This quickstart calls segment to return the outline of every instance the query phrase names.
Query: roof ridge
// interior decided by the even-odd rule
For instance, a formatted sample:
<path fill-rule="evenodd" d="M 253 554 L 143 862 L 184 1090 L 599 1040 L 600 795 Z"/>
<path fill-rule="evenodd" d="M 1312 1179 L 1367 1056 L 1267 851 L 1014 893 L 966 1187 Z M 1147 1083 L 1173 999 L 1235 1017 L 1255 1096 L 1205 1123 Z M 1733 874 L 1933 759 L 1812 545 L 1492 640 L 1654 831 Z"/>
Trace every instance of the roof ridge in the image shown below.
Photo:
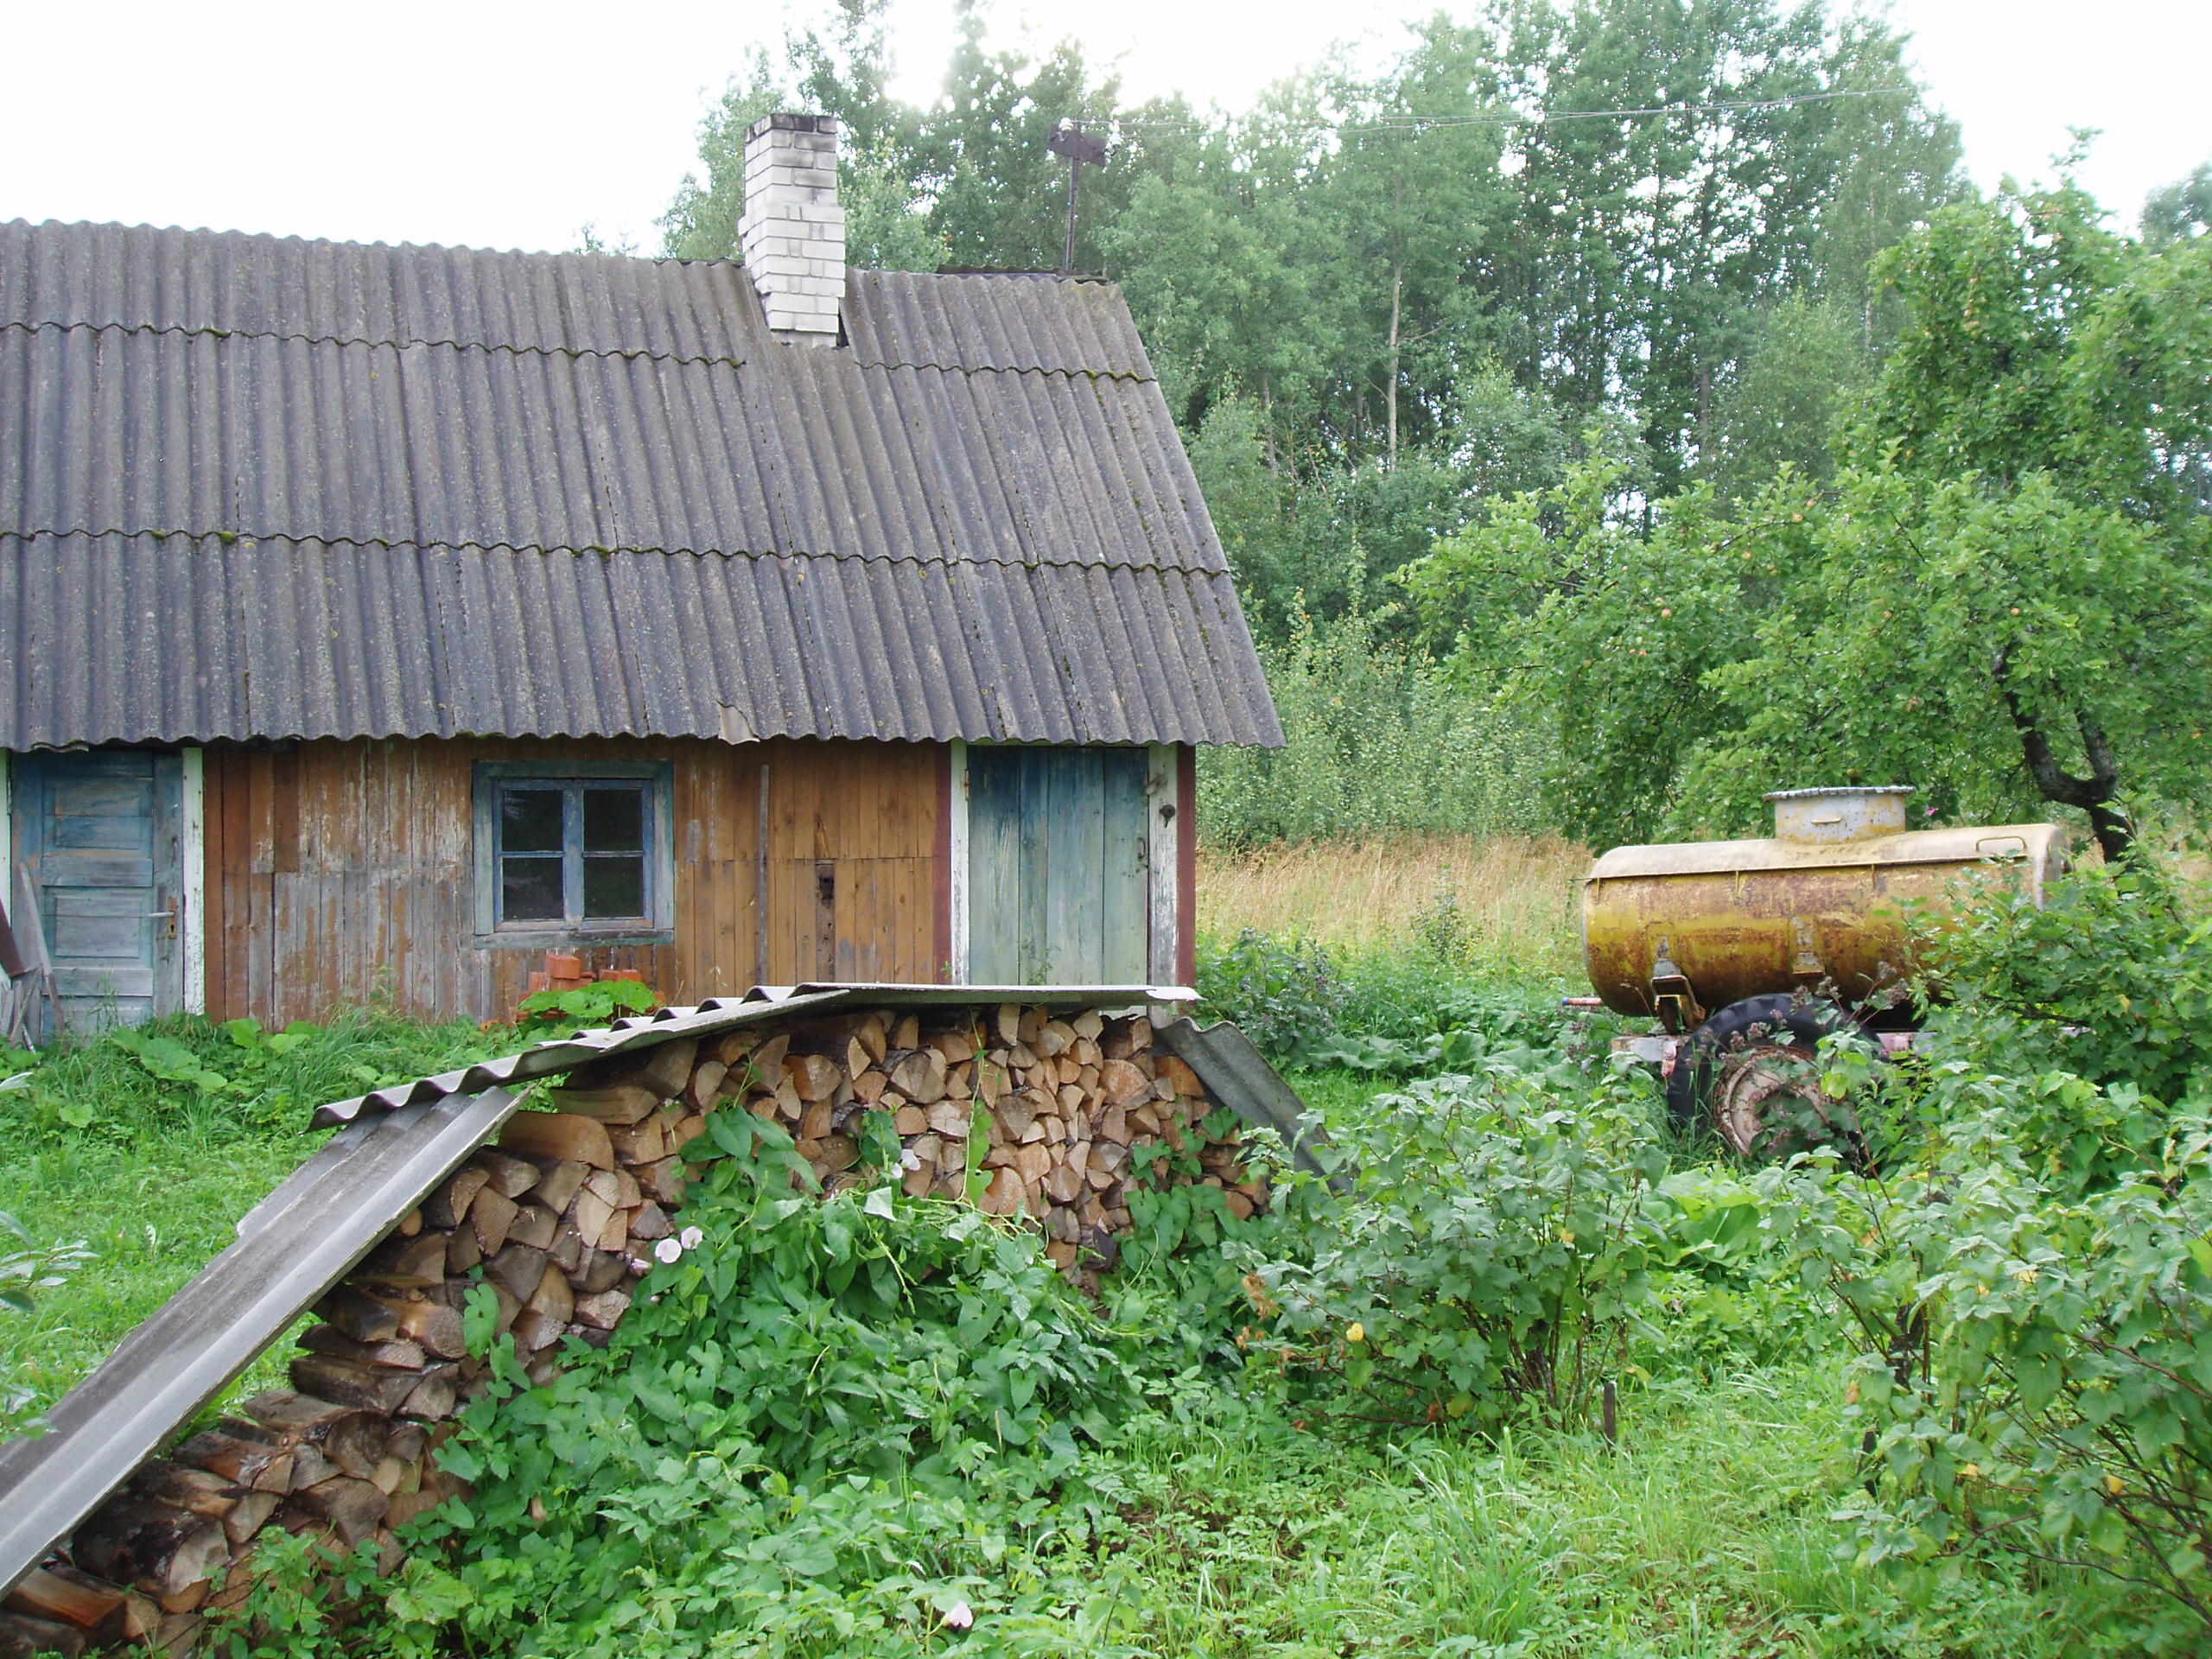
<path fill-rule="evenodd" d="M 951 557 L 810 550 L 698 548 L 571 546 L 469 541 L 433 543 L 390 538 L 329 537 L 292 533 L 178 529 L 12 528 L 0 524 L 0 542 L 72 538 L 217 541 L 227 547 L 242 543 L 279 543 L 289 545 L 423 553 L 468 551 L 550 556 L 728 558 L 772 562 L 835 561 L 846 563 L 957 568 L 1158 571 L 1209 576 L 1232 575 L 1225 557 L 1218 563 L 1141 563 L 1129 558 L 1055 558 L 1028 560 L 983 556 Z"/>
<path fill-rule="evenodd" d="M 741 264 L 734 254 L 712 259 L 583 249 L 553 250 L 495 247 L 466 243 L 356 240 L 292 232 L 165 225 L 112 219 L 31 219 L 19 214 L 0 221 L 0 232 L 18 226 L 28 231 L 116 232 L 129 234 L 214 240 L 232 238 L 272 244 L 358 250 L 381 250 L 391 253 L 428 252 L 517 260 L 596 259 L 607 262 L 657 265 Z"/>
<path fill-rule="evenodd" d="M 73 321 L 0 320 L 0 334 L 84 332 L 160 337 L 270 340 L 283 342 L 403 349 L 428 346 L 518 357 L 613 359 L 740 367 L 761 360 L 757 357 L 639 348 L 537 346 L 503 341 L 490 342 L 427 336 L 403 338 L 130 322 L 86 319 Z M 865 359 L 849 346 L 840 346 L 853 367 L 864 370 L 927 370 L 969 375 L 1013 374 L 1155 384 L 1158 376 L 1126 369 L 1034 365 L 959 364 L 875 355 Z"/>
<path fill-rule="evenodd" d="M 94 321 L 0 321 L 0 333 L 84 332 L 194 338 L 239 338 L 340 346 L 388 346 L 397 349 L 423 346 L 519 356 L 639 359 L 742 367 L 751 359 L 738 356 L 635 348 L 534 346 L 502 341 L 483 342 L 439 337 L 384 338 L 364 334 L 308 334 L 286 331 Z"/>

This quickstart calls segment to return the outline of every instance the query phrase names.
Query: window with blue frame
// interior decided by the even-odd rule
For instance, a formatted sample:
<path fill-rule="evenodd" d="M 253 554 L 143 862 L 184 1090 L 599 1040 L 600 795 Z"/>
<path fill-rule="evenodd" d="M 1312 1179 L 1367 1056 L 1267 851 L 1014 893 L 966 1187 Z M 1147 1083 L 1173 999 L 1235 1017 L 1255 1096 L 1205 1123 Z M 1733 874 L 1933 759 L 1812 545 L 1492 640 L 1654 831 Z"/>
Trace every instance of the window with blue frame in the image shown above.
<path fill-rule="evenodd" d="M 666 769 L 650 766 L 558 772 L 517 763 L 479 767 L 478 793 L 479 931 L 490 933 L 640 933 L 668 926 L 671 855 Z"/>

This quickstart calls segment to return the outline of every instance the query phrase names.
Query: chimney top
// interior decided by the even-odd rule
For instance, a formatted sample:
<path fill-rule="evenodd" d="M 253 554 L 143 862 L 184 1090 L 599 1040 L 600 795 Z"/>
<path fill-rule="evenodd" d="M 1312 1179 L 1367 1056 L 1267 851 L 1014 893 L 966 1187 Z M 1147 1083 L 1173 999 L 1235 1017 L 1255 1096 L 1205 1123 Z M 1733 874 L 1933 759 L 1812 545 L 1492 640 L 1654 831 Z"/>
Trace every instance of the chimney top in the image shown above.
<path fill-rule="evenodd" d="M 760 118 L 747 129 L 747 144 L 772 130 L 826 135 L 834 137 L 842 129 L 837 118 L 824 115 L 788 112 L 774 112 Z"/>
<path fill-rule="evenodd" d="M 825 115 L 776 112 L 757 120 L 747 131 L 745 156 L 745 207 L 739 226 L 740 256 L 761 297 L 770 328 L 778 338 L 791 343 L 836 345 L 846 278 L 845 214 L 837 195 L 836 143 L 841 123 Z"/>

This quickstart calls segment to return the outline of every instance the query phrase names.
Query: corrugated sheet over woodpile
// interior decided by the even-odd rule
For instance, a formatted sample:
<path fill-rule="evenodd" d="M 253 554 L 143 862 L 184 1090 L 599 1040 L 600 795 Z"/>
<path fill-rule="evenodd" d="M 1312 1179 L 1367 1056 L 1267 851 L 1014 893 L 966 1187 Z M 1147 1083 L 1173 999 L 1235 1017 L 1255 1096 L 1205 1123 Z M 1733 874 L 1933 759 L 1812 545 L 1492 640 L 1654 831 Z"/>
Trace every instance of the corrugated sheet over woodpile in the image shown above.
<path fill-rule="evenodd" d="M 752 285 L 736 264 L 358 246 L 206 232 L 0 225 L 0 746 L 260 737 L 630 734 L 1107 742 L 1281 741 L 1224 558 L 1151 368 L 1115 289 L 1047 277 L 855 273 L 838 349 L 791 349 L 768 336 Z"/>

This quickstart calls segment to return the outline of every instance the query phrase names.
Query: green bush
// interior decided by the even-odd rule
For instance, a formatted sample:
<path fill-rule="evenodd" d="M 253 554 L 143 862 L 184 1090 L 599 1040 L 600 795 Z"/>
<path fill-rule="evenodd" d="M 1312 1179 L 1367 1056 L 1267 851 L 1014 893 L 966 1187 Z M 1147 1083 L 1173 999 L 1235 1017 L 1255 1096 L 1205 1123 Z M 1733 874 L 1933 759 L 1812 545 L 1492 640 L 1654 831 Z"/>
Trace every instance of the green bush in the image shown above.
<path fill-rule="evenodd" d="M 2169 1106 L 2202 1089 L 2200 1079 L 2212 1079 L 2212 924 L 2192 924 L 2184 912 L 2178 878 L 2145 853 L 2125 865 L 2084 867 L 2050 882 L 2040 906 L 2029 895 L 1983 883 L 1957 911 L 1952 925 L 1929 940 L 1940 980 L 1959 1000 L 1942 1027 L 1984 1050 L 2004 1046 L 2009 1066 L 2041 1070 L 2058 1066 L 2097 1082 L 2129 1084 Z"/>
<path fill-rule="evenodd" d="M 1630 1325 L 1648 1300 L 1657 1226 L 1650 1200 L 1668 1160 L 1646 1090 L 1638 1084 L 1493 1058 L 1475 1076 L 1425 1081 L 1374 1102 L 1374 1117 L 1338 1137 L 1357 1174 L 1357 1190 L 1313 1241 L 1311 1258 L 1273 1261 L 1259 1268 L 1254 1303 L 1274 1324 L 1273 1353 L 1291 1387 L 1302 1376 L 1323 1376 L 1338 1385 L 1313 1394 L 1310 1408 L 1358 1420 L 1406 1426 L 1454 1420 L 1489 1427 L 1522 1419 L 1578 1424 L 1599 1381 L 1618 1373 Z"/>
<path fill-rule="evenodd" d="M 1160 1314 L 1186 1316 L 1205 1296 L 1120 1301 L 1111 1325 L 1054 1268 L 1034 1233 L 950 1204 L 906 1199 L 894 1185 L 793 1197 L 789 1136 L 741 1113 L 723 1113 L 690 1156 L 705 1158 L 676 1236 L 603 1352 L 571 1343 L 564 1373 L 531 1388 L 505 1338 L 489 1348 L 499 1388 L 467 1409 L 440 1460 L 474 1490 L 413 1528 L 415 1554 L 397 1583 L 358 1586 L 385 1602 L 376 1649 L 413 1656 L 461 1650 L 526 1655 L 918 1654 L 957 1643 L 963 1653 L 1122 1655 L 1130 1590 L 1086 1554 L 1096 1520 L 1112 1507 L 1086 1484 L 1097 1451 L 1154 1391 L 1135 1361 Z M 315 1650 L 300 1586 L 276 1622 L 305 1625 L 297 1650 Z M 1202 1343 L 1149 1370 L 1173 1376 L 1224 1344 Z"/>
<path fill-rule="evenodd" d="M 1265 1053 L 1292 1061 L 1307 1046 L 1332 1038 L 1351 991 L 1339 976 L 1330 951 L 1313 941 L 1277 939 L 1247 928 L 1228 944 L 1202 936 L 1196 951 L 1196 982 L 1208 1017 L 1225 1019 L 1237 1025 Z"/>
<path fill-rule="evenodd" d="M 1311 940 L 1274 938 L 1248 928 L 1229 943 L 1202 935 L 1198 945 L 1196 980 L 1205 1016 L 1235 1022 L 1277 1064 L 1306 1068 L 1335 1068 L 1402 1077 L 1466 1071 L 1493 1047 L 1574 1046 L 1588 1036 L 1592 1020 L 1561 1011 L 1555 987 L 1507 984 L 1439 953 L 1427 938 L 1396 947 L 1327 947 Z"/>
<path fill-rule="evenodd" d="M 2132 1084 L 2105 1089 L 2062 1072 L 2016 1077 L 1955 1058 L 1932 1065 L 1878 1066 L 1859 1053 L 1837 1049 L 1827 1083 L 1835 1093 L 1916 1096 L 1901 1113 L 1921 1126 L 1910 1160 L 1864 1178 L 1815 1160 L 1761 1174 L 1772 1238 L 1832 1289 L 1859 1329 L 1849 1395 L 1868 1436 L 1867 1494 L 1843 1512 L 1859 1529 L 1863 1561 L 1904 1567 L 1996 1553 L 2078 1565 L 2164 1592 L 2165 1612 L 2146 1614 L 2128 1637 L 2149 1649 L 2200 1650 L 2212 1631 L 2212 1144 L 2202 1116 L 2180 1116 L 2141 1146 Z"/>

